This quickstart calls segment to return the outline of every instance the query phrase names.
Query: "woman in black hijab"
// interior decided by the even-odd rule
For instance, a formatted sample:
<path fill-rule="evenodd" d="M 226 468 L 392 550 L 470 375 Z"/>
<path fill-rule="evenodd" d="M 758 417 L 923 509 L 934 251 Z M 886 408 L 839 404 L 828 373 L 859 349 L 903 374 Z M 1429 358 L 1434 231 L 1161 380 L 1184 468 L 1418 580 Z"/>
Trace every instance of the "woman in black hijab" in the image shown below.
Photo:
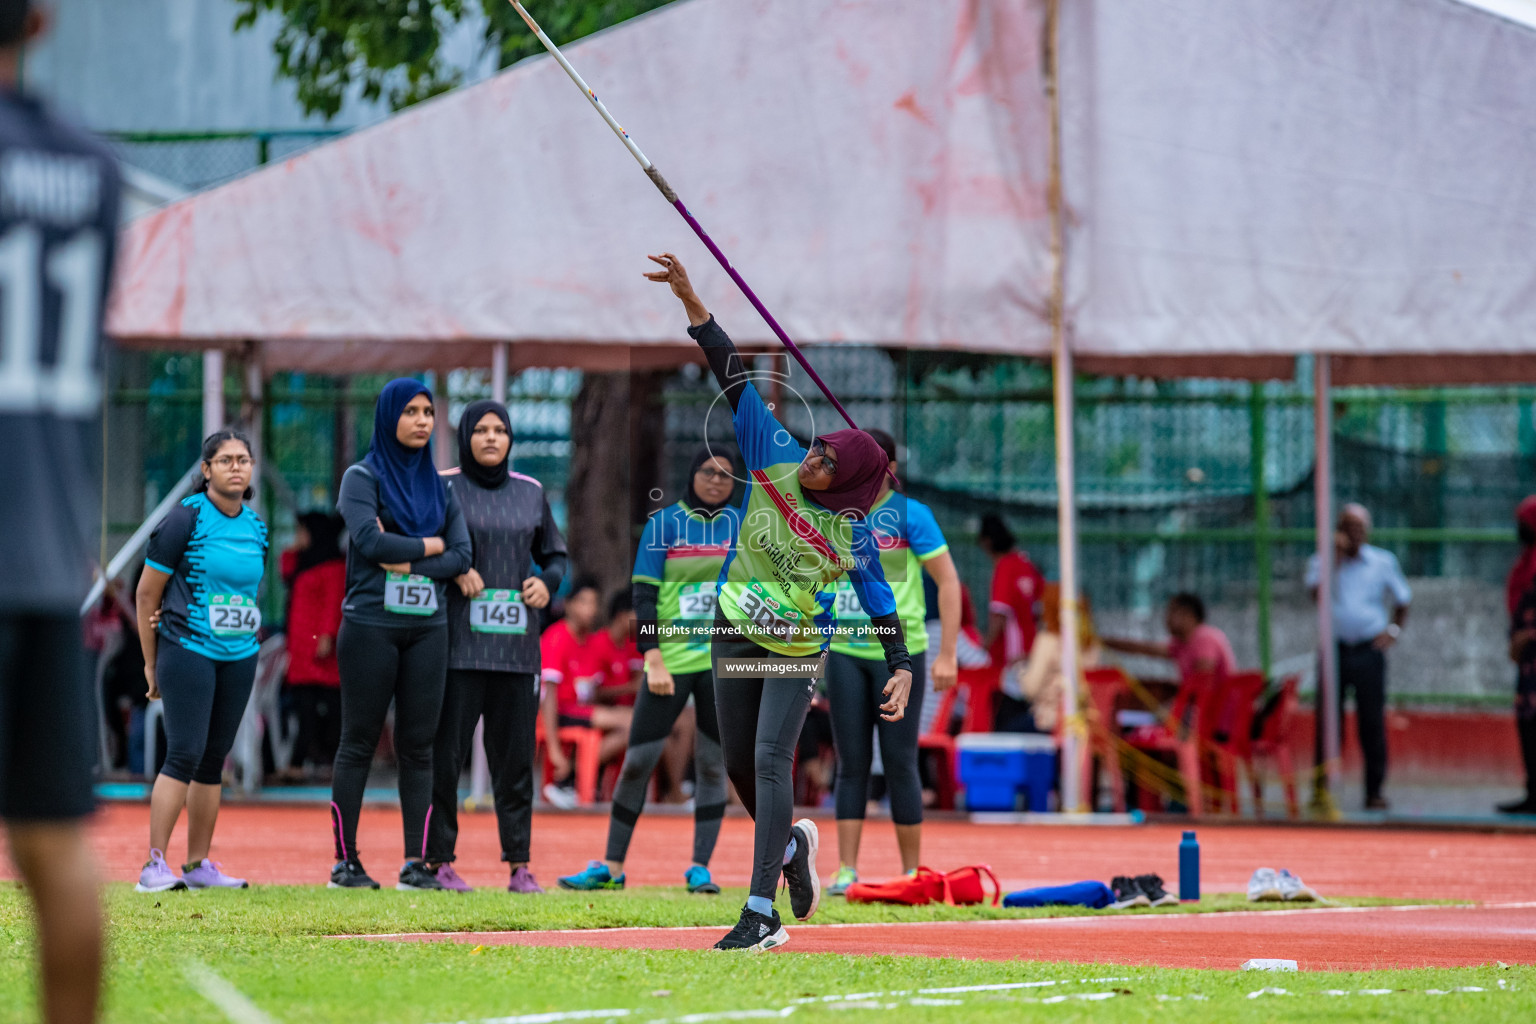
<path fill-rule="evenodd" d="M 503 859 L 510 867 L 509 891 L 521 893 L 543 892 L 528 869 L 533 793 L 533 764 L 539 696 L 541 619 L 567 568 L 566 546 L 539 481 L 509 469 L 512 438 L 509 412 L 500 402 L 478 401 L 467 406 L 458 425 L 459 467 L 444 474 L 450 491 L 462 509 L 473 544 L 472 564 L 449 591 L 449 655 L 447 687 L 434 748 L 433 814 L 428 833 L 426 858 L 443 887 L 466 892 L 470 888 L 455 871 L 459 777 L 466 751 L 482 716 Z"/>

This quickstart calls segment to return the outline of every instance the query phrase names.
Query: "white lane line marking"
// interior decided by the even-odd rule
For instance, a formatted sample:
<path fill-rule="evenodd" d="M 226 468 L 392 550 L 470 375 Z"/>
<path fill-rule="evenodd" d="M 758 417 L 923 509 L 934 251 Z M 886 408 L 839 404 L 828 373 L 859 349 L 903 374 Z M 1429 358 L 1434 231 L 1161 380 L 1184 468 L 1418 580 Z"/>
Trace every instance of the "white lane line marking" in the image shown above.
<path fill-rule="evenodd" d="M 218 1007 L 233 1024 L 274 1024 L 274 1020 L 258 1008 L 252 1001 L 226 980 L 199 961 L 192 960 L 183 964 L 183 973 L 191 985 L 205 998 Z"/>
<path fill-rule="evenodd" d="M 620 1018 L 633 1015 L 640 1011 L 629 1009 L 611 1009 L 547 1012 L 478 1019 L 472 1021 L 458 1021 L 453 1024 L 558 1024 L 565 1021 Z"/>

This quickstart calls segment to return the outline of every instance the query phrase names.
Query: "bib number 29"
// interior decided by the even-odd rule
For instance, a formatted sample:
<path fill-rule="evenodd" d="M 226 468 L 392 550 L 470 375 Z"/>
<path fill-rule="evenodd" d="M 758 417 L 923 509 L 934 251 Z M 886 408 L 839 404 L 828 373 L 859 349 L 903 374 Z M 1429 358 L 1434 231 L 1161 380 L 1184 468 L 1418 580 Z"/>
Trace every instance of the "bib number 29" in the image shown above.
<path fill-rule="evenodd" d="M 386 580 L 384 605 L 387 611 L 398 614 L 420 616 L 430 616 L 438 610 L 436 587 L 428 577 L 412 574 L 389 573 Z"/>

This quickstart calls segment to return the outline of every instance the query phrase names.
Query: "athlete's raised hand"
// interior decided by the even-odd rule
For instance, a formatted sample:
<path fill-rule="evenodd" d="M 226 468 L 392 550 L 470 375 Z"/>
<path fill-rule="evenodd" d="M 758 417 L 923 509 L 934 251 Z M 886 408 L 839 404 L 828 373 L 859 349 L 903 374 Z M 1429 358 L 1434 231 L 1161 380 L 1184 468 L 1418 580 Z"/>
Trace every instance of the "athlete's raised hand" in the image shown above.
<path fill-rule="evenodd" d="M 661 266 L 663 270 L 645 273 L 646 278 L 654 282 L 668 284 L 675 295 L 682 301 L 692 326 L 702 325 L 710 319 L 710 315 L 694 290 L 686 270 L 680 260 L 672 253 L 657 254 L 646 257 Z"/>
<path fill-rule="evenodd" d="M 899 669 L 892 675 L 884 688 L 883 693 L 888 699 L 880 708 L 882 716 L 886 721 L 895 722 L 903 719 L 909 699 L 912 682 L 912 673 L 906 669 Z"/>

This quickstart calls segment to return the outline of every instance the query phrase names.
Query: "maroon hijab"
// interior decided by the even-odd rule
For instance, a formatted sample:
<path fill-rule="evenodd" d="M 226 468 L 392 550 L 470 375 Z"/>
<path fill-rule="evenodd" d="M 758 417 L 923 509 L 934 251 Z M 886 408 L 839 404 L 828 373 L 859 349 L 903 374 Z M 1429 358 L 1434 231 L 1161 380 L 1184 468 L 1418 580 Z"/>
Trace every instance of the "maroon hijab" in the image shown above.
<path fill-rule="evenodd" d="M 803 489 L 805 496 L 811 501 L 830 511 L 841 514 L 867 515 L 885 485 L 889 461 L 885 452 L 877 441 L 865 431 L 851 428 L 817 436 L 816 439 L 833 448 L 837 471 L 830 487 L 824 490 Z"/>
<path fill-rule="evenodd" d="M 1509 611 L 1512 616 L 1525 591 L 1536 581 L 1536 544 L 1523 544 L 1521 552 L 1509 575 L 1507 582 L 1507 602 Z M 1536 496 L 1530 496 L 1521 501 L 1516 512 L 1517 523 L 1526 528 L 1524 532 L 1536 532 Z"/>

